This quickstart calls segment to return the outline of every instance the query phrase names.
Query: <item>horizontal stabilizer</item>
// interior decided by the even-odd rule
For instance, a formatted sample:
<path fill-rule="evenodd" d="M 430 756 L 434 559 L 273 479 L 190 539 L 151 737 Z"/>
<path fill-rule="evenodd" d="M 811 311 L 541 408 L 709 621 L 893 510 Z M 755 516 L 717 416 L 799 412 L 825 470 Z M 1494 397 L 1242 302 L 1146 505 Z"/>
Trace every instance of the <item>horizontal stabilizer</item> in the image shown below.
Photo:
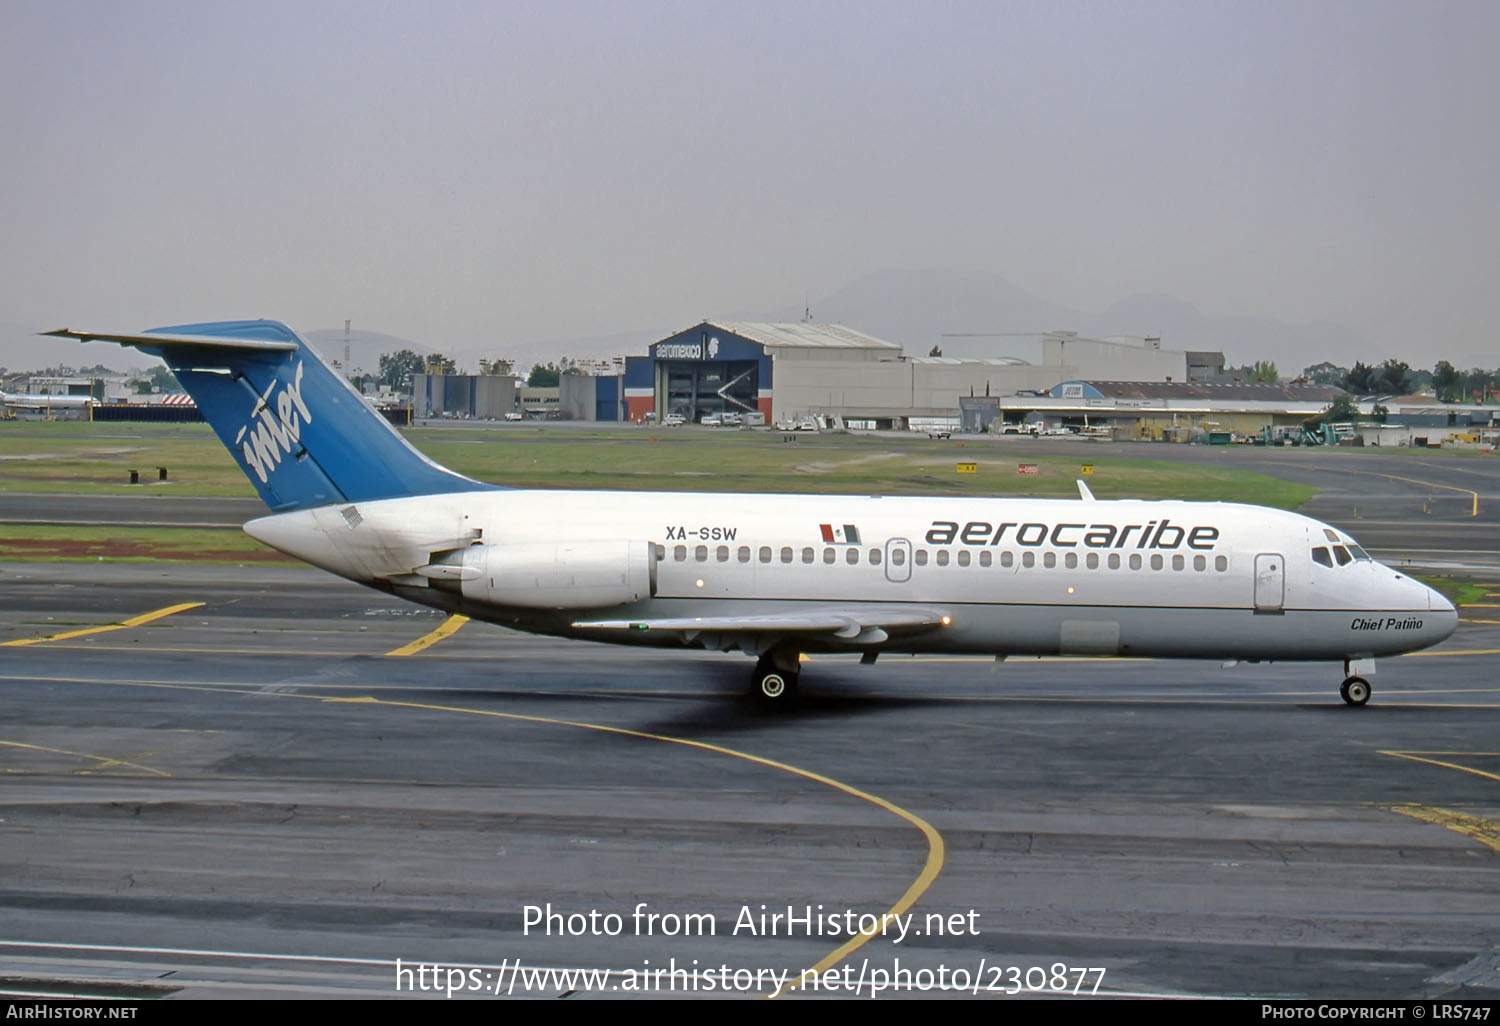
<path fill-rule="evenodd" d="M 266 352 L 294 352 L 299 348 L 294 342 L 263 339 L 218 337 L 194 335 L 100 333 L 79 331 L 65 328 L 40 333 L 46 336 L 74 339 L 80 341 L 105 341 L 133 347 L 158 350 L 167 345 L 192 347 L 233 352 L 261 351 Z"/>

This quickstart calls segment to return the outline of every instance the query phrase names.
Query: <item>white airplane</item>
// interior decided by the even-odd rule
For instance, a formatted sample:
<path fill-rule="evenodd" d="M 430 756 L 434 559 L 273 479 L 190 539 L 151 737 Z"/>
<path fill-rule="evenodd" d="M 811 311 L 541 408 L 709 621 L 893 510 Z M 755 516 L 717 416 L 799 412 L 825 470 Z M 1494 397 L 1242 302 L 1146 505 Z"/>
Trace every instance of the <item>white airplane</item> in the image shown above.
<path fill-rule="evenodd" d="M 91 405 L 95 402 L 91 396 L 76 396 L 21 393 L 7 393 L 0 389 L 0 407 L 16 411 L 45 412 L 52 410 L 75 409 Z"/>
<path fill-rule="evenodd" d="M 740 650 L 757 657 L 751 692 L 770 703 L 794 693 L 804 652 L 856 652 L 869 664 L 882 652 L 1014 655 L 1118 655 L 1251 661 L 1342 660 L 1342 698 L 1353 706 L 1369 700 L 1373 659 L 1431 646 L 1452 635 L 1458 620 L 1453 604 L 1425 585 L 1374 561 L 1346 533 L 1295 513 L 1241 504 L 1098 499 L 1080 482 L 1078 500 L 554 491 L 510 488 L 475 481 L 439 466 L 413 448 L 288 327 L 270 320 L 183 325 L 134 334 L 57 330 L 47 335 L 135 346 L 166 361 L 273 512 L 244 525 L 248 534 L 272 547 L 354 581 L 429 606 L 529 632 L 626 644 Z"/>

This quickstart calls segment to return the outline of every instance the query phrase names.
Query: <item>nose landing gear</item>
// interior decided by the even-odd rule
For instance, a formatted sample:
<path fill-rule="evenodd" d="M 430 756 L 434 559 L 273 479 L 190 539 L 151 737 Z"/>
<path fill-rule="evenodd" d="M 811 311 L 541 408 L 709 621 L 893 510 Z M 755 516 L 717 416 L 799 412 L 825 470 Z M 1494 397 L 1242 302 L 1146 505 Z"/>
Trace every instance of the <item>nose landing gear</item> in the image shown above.
<path fill-rule="evenodd" d="M 1340 694 L 1343 700 L 1350 706 L 1362 706 L 1367 703 L 1371 695 L 1371 686 L 1365 678 L 1351 673 L 1351 665 L 1349 660 L 1345 660 L 1344 666 L 1346 677 L 1340 687 Z"/>

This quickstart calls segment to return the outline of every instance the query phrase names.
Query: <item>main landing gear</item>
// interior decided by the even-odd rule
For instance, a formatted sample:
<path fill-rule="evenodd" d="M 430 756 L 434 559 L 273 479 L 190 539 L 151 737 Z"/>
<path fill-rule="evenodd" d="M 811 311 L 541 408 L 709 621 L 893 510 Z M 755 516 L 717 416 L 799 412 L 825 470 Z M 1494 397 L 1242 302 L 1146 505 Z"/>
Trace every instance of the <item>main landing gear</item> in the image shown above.
<path fill-rule="evenodd" d="M 1371 686 L 1365 678 L 1351 673 L 1350 660 L 1345 660 L 1344 666 L 1346 677 L 1340 687 L 1340 694 L 1343 700 L 1350 706 L 1362 706 L 1367 703 L 1371 695 Z"/>
<path fill-rule="evenodd" d="M 765 706 L 786 706 L 795 700 L 800 662 L 800 652 L 774 649 L 760 656 L 751 677 L 750 695 Z"/>

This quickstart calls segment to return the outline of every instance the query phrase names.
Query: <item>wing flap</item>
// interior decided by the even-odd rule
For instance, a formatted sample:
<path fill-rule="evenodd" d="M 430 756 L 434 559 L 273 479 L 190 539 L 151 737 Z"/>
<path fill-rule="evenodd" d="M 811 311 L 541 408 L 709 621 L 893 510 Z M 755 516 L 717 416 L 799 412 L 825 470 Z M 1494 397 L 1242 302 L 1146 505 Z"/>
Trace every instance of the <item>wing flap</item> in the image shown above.
<path fill-rule="evenodd" d="M 669 631 L 722 634 L 828 634 L 839 638 L 852 639 L 873 631 L 916 631 L 947 626 L 952 619 L 940 609 L 919 607 L 828 607 L 802 611 L 783 613 L 619 620 L 577 621 L 572 624 L 573 628 L 621 631 Z"/>

